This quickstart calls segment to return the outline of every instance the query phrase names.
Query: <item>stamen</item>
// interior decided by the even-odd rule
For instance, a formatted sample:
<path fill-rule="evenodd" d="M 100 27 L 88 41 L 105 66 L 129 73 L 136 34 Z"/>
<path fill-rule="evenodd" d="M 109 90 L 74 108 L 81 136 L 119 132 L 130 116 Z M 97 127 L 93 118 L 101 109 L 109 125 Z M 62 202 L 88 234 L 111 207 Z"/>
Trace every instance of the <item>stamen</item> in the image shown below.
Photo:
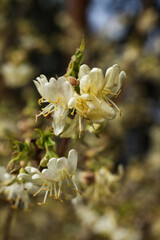
<path fill-rule="evenodd" d="M 59 123 L 64 115 L 63 114 L 59 117 L 58 121 Z"/>
<path fill-rule="evenodd" d="M 68 180 L 67 175 L 66 178 L 65 178 L 67 182 L 68 187 L 72 186 L 71 185 Z"/>
<path fill-rule="evenodd" d="M 77 174 L 73 173 L 72 174 L 71 173 L 69 177 L 70 177 L 71 180 L 73 176 Z"/>
<path fill-rule="evenodd" d="M 47 190 L 45 194 L 43 203 L 46 203 L 46 198 L 47 200 L 48 193 L 50 190 L 49 191 Z"/>
<path fill-rule="evenodd" d="M 58 99 L 55 101 L 48 100 L 48 102 L 58 104 L 60 100 L 60 97 L 58 95 Z"/>
<path fill-rule="evenodd" d="M 115 96 L 116 99 L 120 94 L 121 92 L 121 88 Z"/>
<path fill-rule="evenodd" d="M 108 97 L 108 101 L 110 101 L 115 107 L 119 112 L 120 110 L 116 104 L 110 99 Z"/>
<path fill-rule="evenodd" d="M 50 110 L 45 114 L 42 115 L 45 117 L 46 117 L 51 113 Z"/>
<path fill-rule="evenodd" d="M 80 130 L 79 134 L 79 138 L 80 138 L 82 133 L 84 129 L 82 127 L 82 122 L 81 124 L 82 118 L 79 114 L 79 132 Z"/>
<path fill-rule="evenodd" d="M 43 188 L 46 186 L 45 182 L 42 186 L 33 196 L 34 197 L 40 192 L 43 190 L 49 191 L 49 189 Z"/>
<path fill-rule="evenodd" d="M 47 205 L 47 203 L 41 202 L 43 203 L 39 203 L 37 204 L 41 206 L 42 205 Z"/>
<path fill-rule="evenodd" d="M 52 195 L 53 187 L 52 189 L 52 184 L 51 182 L 50 191 L 49 197 L 50 197 L 54 196 Z"/>
<path fill-rule="evenodd" d="M 74 113 L 75 109 L 73 109 L 73 111 L 71 113 L 72 116 L 74 116 Z"/>
<path fill-rule="evenodd" d="M 64 109 L 65 111 L 66 109 L 66 105 L 65 107 L 64 103 L 61 104 Z"/>
<path fill-rule="evenodd" d="M 45 102 L 43 101 L 45 98 L 46 97 L 42 97 L 42 98 L 38 100 L 38 104 L 41 105 L 41 103 Z"/>

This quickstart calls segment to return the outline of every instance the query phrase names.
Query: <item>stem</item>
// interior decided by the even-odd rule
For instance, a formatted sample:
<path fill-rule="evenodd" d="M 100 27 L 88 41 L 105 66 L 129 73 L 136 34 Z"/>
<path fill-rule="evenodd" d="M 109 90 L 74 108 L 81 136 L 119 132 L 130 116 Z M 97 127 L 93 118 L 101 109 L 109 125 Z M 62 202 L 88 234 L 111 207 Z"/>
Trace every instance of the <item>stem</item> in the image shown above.
<path fill-rule="evenodd" d="M 13 216 L 13 209 L 9 206 L 6 216 L 6 218 L 4 222 L 4 227 L 3 225 L 4 233 L 2 239 L 3 240 L 8 240 L 9 238 L 9 234 L 12 220 Z"/>
<path fill-rule="evenodd" d="M 61 157 L 63 156 L 66 150 L 67 145 L 69 141 L 69 138 L 63 138 L 61 142 L 60 146 L 58 150 L 58 156 Z"/>

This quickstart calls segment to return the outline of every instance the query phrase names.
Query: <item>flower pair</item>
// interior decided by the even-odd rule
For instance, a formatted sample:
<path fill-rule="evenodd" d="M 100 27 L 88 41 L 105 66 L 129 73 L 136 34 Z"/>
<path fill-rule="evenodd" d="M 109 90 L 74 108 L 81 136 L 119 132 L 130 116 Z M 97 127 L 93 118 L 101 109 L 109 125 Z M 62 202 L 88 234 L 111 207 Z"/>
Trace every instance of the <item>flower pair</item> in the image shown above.
<path fill-rule="evenodd" d="M 79 125 L 80 134 L 83 130 L 82 123 L 82 119 L 86 119 L 93 123 L 98 123 L 100 124 L 108 119 L 112 119 L 116 116 L 116 112 L 120 110 L 116 105 L 111 99 L 119 94 L 121 86 L 123 81 L 126 76 L 125 72 L 120 70 L 119 66 L 116 64 L 106 70 L 105 78 L 103 75 L 103 71 L 98 68 L 93 68 L 92 70 L 85 64 L 80 67 L 77 81 L 79 84 L 80 93 L 76 91 L 77 87 L 75 88 L 71 85 L 67 78 L 63 77 L 58 78 L 58 80 L 52 78 L 48 81 L 44 74 L 37 78 L 37 81 L 33 80 L 38 90 L 42 97 L 39 101 L 39 104 L 44 103 L 49 103 L 41 112 L 38 116 L 42 115 L 47 116 L 53 111 L 53 126 L 55 135 L 60 135 L 64 130 L 66 125 L 69 124 L 69 130 L 67 134 L 62 134 L 62 136 L 68 137 L 72 134 L 73 130 L 73 126 Z"/>
<path fill-rule="evenodd" d="M 40 203 L 40 205 L 45 204 L 48 196 L 48 194 L 51 198 L 54 193 L 54 199 L 60 200 L 62 201 L 60 197 L 61 193 L 65 193 L 67 197 L 74 197 L 76 196 L 76 192 L 80 192 L 79 191 L 73 179 L 73 174 L 74 176 L 77 166 L 77 159 L 78 161 L 77 152 L 74 149 L 70 150 L 68 154 L 68 158 L 63 157 L 56 159 L 58 158 L 51 158 L 47 164 L 47 168 L 40 171 L 37 168 L 28 166 L 25 169 L 27 173 L 22 173 L 17 176 L 21 180 L 28 181 L 32 181 L 34 184 L 41 185 L 40 189 L 33 195 L 35 196 L 42 191 L 45 191 L 45 195 L 44 198 L 43 203 Z"/>

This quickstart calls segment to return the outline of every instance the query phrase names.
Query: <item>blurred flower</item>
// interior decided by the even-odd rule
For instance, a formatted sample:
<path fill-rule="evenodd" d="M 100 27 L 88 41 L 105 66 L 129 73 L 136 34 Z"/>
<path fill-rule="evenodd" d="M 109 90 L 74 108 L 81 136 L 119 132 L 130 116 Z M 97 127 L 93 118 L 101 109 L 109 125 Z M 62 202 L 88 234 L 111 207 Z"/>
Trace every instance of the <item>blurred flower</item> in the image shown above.
<path fill-rule="evenodd" d="M 44 117 L 48 116 L 51 112 L 54 112 L 53 119 L 53 126 L 55 135 L 59 135 L 63 130 L 65 125 L 65 121 L 69 111 L 67 105 L 68 102 L 71 97 L 73 97 L 73 90 L 72 86 L 67 80 L 65 77 L 61 77 L 57 80 L 54 78 L 52 78 L 48 81 L 46 77 L 43 75 L 39 75 L 41 76 L 37 78 L 37 82 L 36 80 L 34 80 L 35 86 L 36 84 L 37 89 L 42 97 L 39 101 L 39 104 L 44 103 L 50 103 L 44 108 L 42 108 L 42 110 L 38 116 L 43 115 Z"/>
<path fill-rule="evenodd" d="M 20 203 L 24 203 L 23 204 L 24 209 L 28 209 L 29 203 L 30 201 L 29 194 L 32 194 L 34 190 L 35 192 L 36 187 L 33 183 L 29 182 L 24 183 L 20 183 L 16 182 L 12 183 L 12 182 L 14 179 L 14 178 L 11 174 L 7 173 L 5 168 L 4 167 L 0 167 L 0 193 L 4 193 L 2 194 L 6 195 L 7 199 L 14 202 L 13 207 L 18 207 Z"/>
<path fill-rule="evenodd" d="M 12 87 L 21 87 L 25 85 L 27 83 L 32 79 L 34 72 L 35 71 L 33 67 L 27 63 L 20 63 L 20 64 L 16 66 L 16 65 L 10 62 L 7 63 L 3 65 L 1 70 L 4 77 L 5 82 L 7 86 Z"/>
<path fill-rule="evenodd" d="M 106 201 L 107 197 L 111 197 L 115 188 L 122 177 L 123 171 L 122 167 L 120 166 L 118 175 L 114 174 L 111 173 L 107 168 L 103 167 L 102 167 L 97 171 L 95 173 L 95 183 L 88 187 L 85 193 L 85 196 L 90 197 L 92 197 L 94 202 L 101 201 Z"/>

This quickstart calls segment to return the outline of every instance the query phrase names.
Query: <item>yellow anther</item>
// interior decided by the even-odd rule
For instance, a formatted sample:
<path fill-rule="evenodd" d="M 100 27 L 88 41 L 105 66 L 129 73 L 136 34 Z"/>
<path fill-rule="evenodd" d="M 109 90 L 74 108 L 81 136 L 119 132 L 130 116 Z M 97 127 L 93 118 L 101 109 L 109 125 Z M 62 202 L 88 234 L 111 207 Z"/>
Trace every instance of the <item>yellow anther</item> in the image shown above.
<path fill-rule="evenodd" d="M 50 114 L 50 110 L 45 114 L 42 113 L 44 117 L 46 117 Z"/>
<path fill-rule="evenodd" d="M 73 111 L 71 113 L 72 116 L 74 116 L 74 113 L 75 109 L 73 109 Z"/>
<path fill-rule="evenodd" d="M 40 203 L 36 203 L 41 206 L 42 205 L 47 205 L 47 203 L 42 203 L 44 202 Z"/>
<path fill-rule="evenodd" d="M 46 99 L 43 97 L 42 98 L 38 100 L 38 104 L 41 105 L 41 103 L 45 102 L 42 100 Z"/>
<path fill-rule="evenodd" d="M 60 97 L 58 95 L 58 99 L 55 101 L 48 100 L 48 102 L 58 104 L 60 100 Z"/>
<path fill-rule="evenodd" d="M 56 111 L 58 111 L 58 108 L 53 109 Z"/>
<path fill-rule="evenodd" d="M 46 191 L 50 191 L 50 189 L 42 188 L 41 188 L 32 196 L 34 197 L 43 190 Z M 44 184 L 44 186 L 45 186 L 45 185 Z"/>
<path fill-rule="evenodd" d="M 64 103 L 61 104 L 64 109 L 65 111 L 66 109 L 66 105 L 65 107 Z"/>
<path fill-rule="evenodd" d="M 56 195 L 54 196 L 55 200 L 62 202 L 64 201 L 58 196 Z"/>

